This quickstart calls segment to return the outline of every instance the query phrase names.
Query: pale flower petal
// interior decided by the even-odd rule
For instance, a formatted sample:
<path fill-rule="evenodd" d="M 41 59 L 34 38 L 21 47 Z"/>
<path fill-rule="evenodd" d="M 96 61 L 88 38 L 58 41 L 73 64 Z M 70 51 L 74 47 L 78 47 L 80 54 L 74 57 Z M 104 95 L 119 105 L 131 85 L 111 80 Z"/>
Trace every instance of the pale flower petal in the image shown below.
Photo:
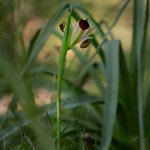
<path fill-rule="evenodd" d="M 90 45 L 91 41 L 91 39 L 86 39 L 88 40 L 83 41 L 80 46 L 80 48 L 86 48 Z"/>
<path fill-rule="evenodd" d="M 94 37 L 83 37 L 82 40 L 81 38 L 79 42 L 81 42 L 85 41 L 89 39 L 92 39 Z"/>
<path fill-rule="evenodd" d="M 73 28 L 72 32 L 71 39 L 73 38 L 77 31 L 80 27 L 79 26 L 79 21 L 78 21 Z"/>
<path fill-rule="evenodd" d="M 95 28 L 90 28 L 86 30 L 85 30 L 82 35 L 80 39 L 79 40 L 80 43 L 80 40 L 84 38 L 85 37 L 87 37 L 93 33 L 94 29 Z"/>
<path fill-rule="evenodd" d="M 86 36 L 88 36 L 92 34 L 94 30 L 93 26 L 92 28 L 89 28 L 86 34 Z"/>
<path fill-rule="evenodd" d="M 86 35 L 88 31 L 88 29 L 86 29 L 83 33 L 80 39 L 79 40 L 79 41 L 86 36 Z"/>

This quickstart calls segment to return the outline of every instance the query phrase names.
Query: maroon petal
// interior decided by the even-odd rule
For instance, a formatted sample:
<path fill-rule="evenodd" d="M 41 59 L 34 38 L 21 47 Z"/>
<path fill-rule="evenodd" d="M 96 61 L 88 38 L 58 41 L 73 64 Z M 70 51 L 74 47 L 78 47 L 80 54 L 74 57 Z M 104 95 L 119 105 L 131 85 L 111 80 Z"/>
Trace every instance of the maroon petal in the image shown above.
<path fill-rule="evenodd" d="M 80 48 L 86 48 L 90 45 L 91 41 L 91 39 L 86 39 L 88 40 L 83 41 L 80 46 Z"/>
<path fill-rule="evenodd" d="M 61 31 L 64 32 L 65 26 L 64 22 L 63 24 L 62 22 L 59 26 Z"/>
<path fill-rule="evenodd" d="M 82 30 L 85 30 L 89 28 L 90 26 L 87 20 L 80 19 L 82 20 L 79 21 L 79 25 Z"/>

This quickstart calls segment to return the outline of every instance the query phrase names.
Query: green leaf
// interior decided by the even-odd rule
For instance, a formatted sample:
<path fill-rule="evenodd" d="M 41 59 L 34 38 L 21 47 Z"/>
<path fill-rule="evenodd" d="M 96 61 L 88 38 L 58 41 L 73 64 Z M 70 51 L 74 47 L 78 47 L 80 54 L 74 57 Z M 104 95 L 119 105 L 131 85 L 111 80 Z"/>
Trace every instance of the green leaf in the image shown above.
<path fill-rule="evenodd" d="M 146 47 L 147 41 L 148 29 L 148 25 L 149 21 L 148 23 L 149 17 L 149 0 L 146 0 L 146 8 L 145 15 L 144 28 L 144 32 L 142 42 L 142 54 L 143 68 L 142 70 L 144 71 L 145 67 L 145 58 L 144 60 L 146 53 Z"/>
<path fill-rule="evenodd" d="M 107 75 L 106 74 L 107 83 L 105 99 L 104 117 L 103 130 L 102 135 L 102 139 L 101 150 L 108 150 L 110 146 L 112 138 L 114 125 L 115 123 L 117 107 L 118 98 L 119 84 L 119 53 L 120 41 L 116 40 L 111 40 L 111 41 L 106 43 L 104 48 L 105 50 L 106 67 L 106 71 Z"/>
<path fill-rule="evenodd" d="M 137 13 L 136 28 L 136 40 L 137 56 L 137 92 L 138 108 L 139 125 L 140 139 L 140 148 L 141 150 L 145 150 L 144 135 L 144 131 L 143 120 L 144 122 L 143 113 L 143 101 L 142 84 L 143 84 L 142 81 L 142 73 L 143 75 L 142 68 L 142 42 L 144 27 L 143 29 L 144 25 L 143 21 L 144 19 L 144 1 L 142 0 L 136 0 L 138 1 L 133 2 L 137 4 L 137 11 L 136 9 Z"/>

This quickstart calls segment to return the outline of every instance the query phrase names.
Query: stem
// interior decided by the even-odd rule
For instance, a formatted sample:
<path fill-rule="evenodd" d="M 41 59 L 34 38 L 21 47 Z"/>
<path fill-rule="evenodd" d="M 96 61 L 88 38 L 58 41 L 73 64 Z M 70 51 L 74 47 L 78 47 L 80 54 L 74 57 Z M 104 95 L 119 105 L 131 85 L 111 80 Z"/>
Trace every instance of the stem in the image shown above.
<path fill-rule="evenodd" d="M 60 101 L 61 90 L 63 75 L 64 70 L 65 66 L 65 60 L 68 49 L 68 47 L 71 35 L 70 35 L 72 31 L 68 31 L 71 30 L 70 26 L 72 11 L 72 9 L 71 9 L 69 17 L 67 23 L 65 31 L 62 42 L 60 53 L 58 67 L 58 72 L 57 87 L 57 150 L 60 150 L 61 148 L 60 141 L 61 143 L 61 99 Z"/>
<path fill-rule="evenodd" d="M 60 141 L 61 133 L 60 135 L 61 129 L 61 100 L 60 102 L 61 89 L 63 74 L 64 69 L 65 65 L 65 59 L 67 52 L 62 50 L 65 50 L 63 49 L 62 48 L 59 59 L 58 74 L 57 89 L 57 150 L 60 150 Z"/>
<path fill-rule="evenodd" d="M 60 150 L 60 135 L 61 121 L 61 104 L 60 99 L 61 98 L 57 97 L 57 150 Z"/>

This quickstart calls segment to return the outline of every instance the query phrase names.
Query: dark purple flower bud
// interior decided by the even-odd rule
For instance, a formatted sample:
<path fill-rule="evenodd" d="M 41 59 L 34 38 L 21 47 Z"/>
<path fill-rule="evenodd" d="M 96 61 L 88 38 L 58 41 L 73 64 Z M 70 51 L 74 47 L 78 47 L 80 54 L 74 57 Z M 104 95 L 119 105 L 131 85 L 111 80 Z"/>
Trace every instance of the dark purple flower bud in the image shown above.
<path fill-rule="evenodd" d="M 88 40 L 83 41 L 80 46 L 80 48 L 86 48 L 90 45 L 91 41 L 91 39 L 86 39 Z"/>
<path fill-rule="evenodd" d="M 87 20 L 80 19 L 82 20 L 79 21 L 79 25 L 82 30 L 85 30 L 89 28 L 90 26 Z"/>
<path fill-rule="evenodd" d="M 61 23 L 59 26 L 61 31 L 64 32 L 65 27 L 65 23 Z"/>

